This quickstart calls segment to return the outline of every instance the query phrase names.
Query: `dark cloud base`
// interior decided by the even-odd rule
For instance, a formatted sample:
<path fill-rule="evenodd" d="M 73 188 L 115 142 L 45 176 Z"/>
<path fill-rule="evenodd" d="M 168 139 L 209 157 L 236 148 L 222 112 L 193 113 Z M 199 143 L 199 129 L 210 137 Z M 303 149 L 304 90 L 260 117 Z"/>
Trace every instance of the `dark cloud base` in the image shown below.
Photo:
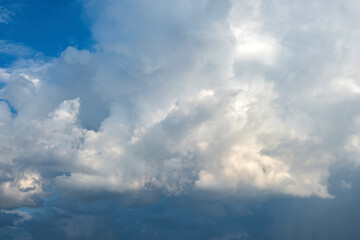
<path fill-rule="evenodd" d="M 340 169 L 332 170 L 332 176 L 329 180 L 329 192 L 337 197 L 333 199 L 307 198 L 276 196 L 253 199 L 245 199 L 222 196 L 222 200 L 205 198 L 204 196 L 161 197 L 157 196 L 142 196 L 147 200 L 122 197 L 121 201 L 112 199 L 97 201 L 55 196 L 43 202 L 43 206 L 38 208 L 23 208 L 17 209 L 31 214 L 33 218 L 26 220 L 14 211 L 0 213 L 0 239 L 230 239 L 360 239 L 360 233 L 358 226 L 360 219 L 360 208 L 358 204 L 360 197 L 360 170 L 352 171 Z M 347 176 L 346 180 L 353 183 L 351 189 L 345 189 L 341 187 L 340 176 Z"/>

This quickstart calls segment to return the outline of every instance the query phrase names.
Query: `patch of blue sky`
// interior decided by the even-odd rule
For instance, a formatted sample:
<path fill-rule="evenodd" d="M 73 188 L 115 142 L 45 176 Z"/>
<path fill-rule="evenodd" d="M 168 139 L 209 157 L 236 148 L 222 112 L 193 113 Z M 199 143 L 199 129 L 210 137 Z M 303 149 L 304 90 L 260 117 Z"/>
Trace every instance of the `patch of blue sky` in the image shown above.
<path fill-rule="evenodd" d="M 6 102 L 12 114 L 17 115 L 18 112 L 17 111 L 10 103 L 8 100 L 4 99 L 0 99 L 0 102 Z M 1 85 L 0 87 L 1 89 Z"/>
<path fill-rule="evenodd" d="M 69 46 L 73 46 L 81 49 L 86 48 L 90 48 L 93 44 L 89 27 L 90 23 L 82 12 L 82 6 L 80 2 L 75 0 L 47 1 L 49 0 L 20 0 L 18 1 L 4 0 L 0 2 L 1 9 L 5 9 L 10 13 L 7 21 L 0 22 L 0 39 L 8 43 L 19 46 L 22 49 L 24 45 L 35 53 L 40 53 L 48 57 L 57 56 L 65 49 Z M 0 50 L 0 67 L 7 67 L 19 57 L 33 57 L 33 54 L 23 56 L 9 53 L 2 53 Z"/>

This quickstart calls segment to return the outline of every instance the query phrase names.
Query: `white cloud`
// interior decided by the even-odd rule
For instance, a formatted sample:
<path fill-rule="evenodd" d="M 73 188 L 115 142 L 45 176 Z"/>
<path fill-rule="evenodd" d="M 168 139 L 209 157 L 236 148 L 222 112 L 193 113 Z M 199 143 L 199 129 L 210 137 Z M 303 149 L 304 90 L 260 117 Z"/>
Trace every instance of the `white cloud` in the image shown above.
<path fill-rule="evenodd" d="M 353 11 L 348 7 L 349 19 L 336 10 L 337 3 L 333 2 L 328 6 L 323 2 L 306 5 L 281 1 L 268 2 L 256 1 L 178 1 L 165 3 L 161 1 L 93 1 L 86 3 L 89 12 L 94 13 L 92 32 L 97 43 L 92 51 L 67 48 L 60 57 L 40 67 L 36 64 L 20 68 L 1 70 L 0 75 L 8 85 L 0 91 L 0 98 L 8 100 L 18 113 L 13 116 L 6 102 L 0 102 L 0 161 L 9 171 L 0 172 L 5 175 L 0 182 L 2 194 L 7 203 L 1 207 L 9 207 L 36 204 L 34 196 L 41 195 L 48 186 L 66 193 L 95 195 L 106 192 L 116 194 L 154 190 L 173 195 L 205 190 L 240 195 L 246 194 L 250 190 L 256 194 L 287 194 L 304 197 L 315 196 L 326 198 L 332 197 L 327 190 L 330 166 L 344 159 L 358 164 L 359 148 L 357 115 L 359 111 L 357 107 L 359 87 L 358 56 L 356 25 L 348 25 Z M 19 48 L 3 41 L 0 52 L 16 55 Z M 330 12 L 326 18 L 315 13 L 328 7 Z M 302 19 L 297 14 L 297 10 L 306 13 Z"/>
<path fill-rule="evenodd" d="M 3 82 L 3 83 L 7 82 L 11 75 L 5 70 L 7 69 L 4 69 L 0 68 L 0 83 Z"/>
<path fill-rule="evenodd" d="M 25 57 L 34 54 L 34 51 L 28 47 L 27 47 L 22 44 L 9 42 L 4 40 L 0 40 L 0 54 L 4 54 L 12 56 L 21 57 Z"/>
<path fill-rule="evenodd" d="M 228 19 L 231 31 L 236 41 L 234 49 L 236 53 L 236 59 L 243 61 L 252 61 L 267 65 L 274 65 L 279 57 L 280 53 L 284 54 L 278 41 L 275 37 L 263 30 L 263 25 L 260 14 L 261 1 L 251 1 L 247 4 L 234 1 L 231 12 L 230 13 Z"/>

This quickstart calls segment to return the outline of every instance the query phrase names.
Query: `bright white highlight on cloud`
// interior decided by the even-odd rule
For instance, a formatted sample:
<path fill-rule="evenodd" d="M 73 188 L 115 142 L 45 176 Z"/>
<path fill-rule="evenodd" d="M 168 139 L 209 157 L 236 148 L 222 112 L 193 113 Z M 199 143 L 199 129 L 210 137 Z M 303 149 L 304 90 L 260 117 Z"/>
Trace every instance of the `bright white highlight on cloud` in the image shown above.
<path fill-rule="evenodd" d="M 281 47 L 276 38 L 275 38 L 270 34 L 263 31 L 263 24 L 259 18 L 259 13 L 261 5 L 261 1 L 249 1 L 247 12 L 244 9 L 244 4 L 234 1 L 230 14 L 228 18 L 231 31 L 236 41 L 236 45 L 235 50 L 237 59 L 245 61 L 252 61 L 267 65 L 274 65 L 281 52 Z"/>
<path fill-rule="evenodd" d="M 46 189 L 76 195 L 90 195 L 100 197 L 103 193 L 122 194 L 146 191 L 159 191 L 166 195 L 178 195 L 204 191 L 213 191 L 240 196 L 251 194 L 286 194 L 303 197 L 313 196 L 332 198 L 327 189 L 330 167 L 342 160 L 352 167 L 359 165 L 359 80 L 356 24 L 350 26 L 335 2 L 300 3 L 253 1 L 131 1 L 95 1 L 84 2 L 93 19 L 92 34 L 97 43 L 92 51 L 68 47 L 58 58 L 46 63 L 29 62 L 7 69 L 0 69 L 0 81 L 7 84 L 0 92 L 0 108 L 0 208 L 35 205 L 49 194 Z M 323 8 L 330 8 L 326 21 L 314 13 Z M 344 3 L 346 14 L 353 18 L 350 3 Z M 4 51 L 12 51 L 7 43 L 2 43 Z M 303 19 L 296 15 L 298 11 L 306 13 Z M 349 188 L 350 184 L 343 182 L 342 187 Z"/>

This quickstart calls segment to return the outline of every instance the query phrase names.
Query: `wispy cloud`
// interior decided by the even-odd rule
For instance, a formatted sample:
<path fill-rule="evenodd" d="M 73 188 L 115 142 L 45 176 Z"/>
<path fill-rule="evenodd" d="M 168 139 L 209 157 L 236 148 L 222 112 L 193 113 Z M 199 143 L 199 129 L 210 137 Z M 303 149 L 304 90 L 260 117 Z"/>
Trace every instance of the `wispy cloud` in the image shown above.
<path fill-rule="evenodd" d="M 0 24 L 6 24 L 10 22 L 11 21 L 11 17 L 13 14 L 12 12 L 5 8 L 1 6 L 0 7 Z"/>
<path fill-rule="evenodd" d="M 34 54 L 36 52 L 30 48 L 20 43 L 15 43 L 4 40 L 0 40 L 0 54 L 5 54 L 10 56 L 19 57 L 28 57 Z"/>

